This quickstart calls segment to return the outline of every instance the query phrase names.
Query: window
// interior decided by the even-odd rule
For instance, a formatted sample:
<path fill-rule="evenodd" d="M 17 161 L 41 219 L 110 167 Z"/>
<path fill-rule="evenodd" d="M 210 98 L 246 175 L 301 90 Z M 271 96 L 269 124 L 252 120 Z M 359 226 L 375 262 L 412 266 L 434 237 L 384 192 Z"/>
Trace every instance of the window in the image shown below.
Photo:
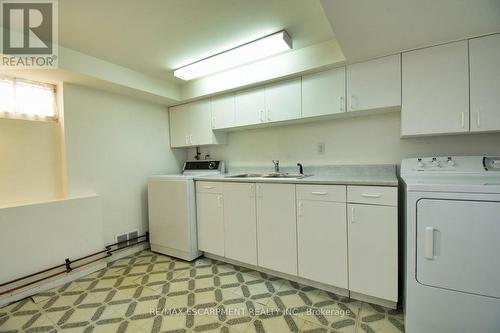
<path fill-rule="evenodd" d="M 14 78 L 0 77 L 0 117 L 23 119 L 46 120 L 57 120 L 55 92 L 56 94 L 56 89 L 54 85 L 30 81 Z"/>

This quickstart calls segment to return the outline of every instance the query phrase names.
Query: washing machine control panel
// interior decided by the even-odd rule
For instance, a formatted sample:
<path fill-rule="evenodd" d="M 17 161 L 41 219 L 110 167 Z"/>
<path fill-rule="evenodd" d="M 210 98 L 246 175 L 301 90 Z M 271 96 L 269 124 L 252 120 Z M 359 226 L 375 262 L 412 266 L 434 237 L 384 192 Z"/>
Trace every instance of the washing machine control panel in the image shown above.
<path fill-rule="evenodd" d="M 401 166 L 401 174 L 422 174 L 424 173 L 443 174 L 466 173 L 489 174 L 496 171 L 500 171 L 500 157 L 470 156 L 432 156 L 428 157 L 420 157 L 403 160 Z"/>
<path fill-rule="evenodd" d="M 457 169 L 456 167 L 457 163 L 454 157 L 450 156 L 445 157 L 435 157 L 417 158 L 415 167 L 413 169 L 416 171 L 430 171 L 434 170 L 439 171 L 456 171 Z"/>

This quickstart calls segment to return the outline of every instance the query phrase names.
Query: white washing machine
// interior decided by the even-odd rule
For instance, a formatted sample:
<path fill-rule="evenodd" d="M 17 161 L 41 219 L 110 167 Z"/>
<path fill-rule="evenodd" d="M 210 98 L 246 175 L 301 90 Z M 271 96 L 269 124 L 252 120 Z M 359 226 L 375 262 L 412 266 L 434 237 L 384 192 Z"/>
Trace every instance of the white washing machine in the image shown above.
<path fill-rule="evenodd" d="M 182 174 L 170 175 L 157 175 L 149 177 L 148 186 L 148 204 L 150 245 L 152 251 L 190 261 L 198 257 L 203 253 L 198 250 L 197 239 L 196 207 L 194 178 L 197 176 L 216 175 L 224 172 L 224 161 L 202 160 L 185 162 Z"/>
<path fill-rule="evenodd" d="M 405 326 L 408 333 L 430 332 L 434 333 L 465 332 L 500 333 L 500 158 L 471 156 L 469 157 L 440 157 L 402 160 L 401 175 L 404 181 L 406 194 L 405 254 Z"/>

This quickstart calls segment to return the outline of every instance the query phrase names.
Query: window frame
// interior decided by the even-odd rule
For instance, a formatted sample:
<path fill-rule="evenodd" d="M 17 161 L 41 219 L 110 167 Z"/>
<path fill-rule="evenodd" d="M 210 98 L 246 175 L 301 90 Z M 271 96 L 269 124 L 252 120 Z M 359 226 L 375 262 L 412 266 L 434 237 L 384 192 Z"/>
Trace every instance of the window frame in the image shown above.
<path fill-rule="evenodd" d="M 31 80 L 3 75 L 0 74 L 0 80 L 11 81 L 15 86 L 18 82 L 36 86 L 40 86 L 52 91 L 53 97 L 53 106 L 54 114 L 53 116 L 37 115 L 31 115 L 23 113 L 4 111 L 0 110 L 0 118 L 5 119 L 27 120 L 34 121 L 55 122 L 59 122 L 59 114 L 58 95 L 57 84 Z M 16 107 L 15 100 L 14 101 L 14 108 Z M 18 89 L 15 87 L 14 85 L 14 89 Z"/>

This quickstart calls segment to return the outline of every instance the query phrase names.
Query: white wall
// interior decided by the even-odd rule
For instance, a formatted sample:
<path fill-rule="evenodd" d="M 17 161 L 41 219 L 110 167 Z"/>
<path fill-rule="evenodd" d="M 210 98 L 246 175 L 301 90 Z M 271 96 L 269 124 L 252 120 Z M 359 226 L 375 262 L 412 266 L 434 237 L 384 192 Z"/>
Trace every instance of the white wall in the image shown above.
<path fill-rule="evenodd" d="M 60 141 L 60 125 L 56 122 L 46 122 L 0 118 L 0 206 L 8 206 L 13 204 L 56 199 L 62 197 L 61 170 Z"/>
<path fill-rule="evenodd" d="M 169 146 L 169 129 L 167 108 L 158 105 L 150 104 L 129 98 L 71 84 L 64 84 L 64 118 L 68 182 L 68 194 L 72 196 L 96 193 L 101 197 L 104 231 L 104 240 L 106 244 L 114 242 L 116 234 L 136 229 L 141 233 L 147 230 L 147 180 L 150 175 L 178 172 L 186 156 L 184 149 L 173 153 Z"/>
<path fill-rule="evenodd" d="M 500 155 L 500 133 L 427 137 L 423 138 L 400 138 L 400 112 L 395 113 L 329 120 L 303 124 L 278 126 L 229 133 L 228 145 L 202 148 L 203 155 L 210 151 L 212 157 L 227 160 L 230 165 L 272 165 L 271 159 L 279 159 L 283 165 L 294 165 L 299 161 L 303 163 L 307 172 L 307 165 L 330 164 L 343 164 L 400 163 L 401 159 L 409 157 L 432 155 L 456 155 L 485 154 Z M 325 155 L 319 155 L 315 149 L 319 142 L 325 143 Z M 190 148 L 188 158 L 194 156 L 194 150 Z"/>

